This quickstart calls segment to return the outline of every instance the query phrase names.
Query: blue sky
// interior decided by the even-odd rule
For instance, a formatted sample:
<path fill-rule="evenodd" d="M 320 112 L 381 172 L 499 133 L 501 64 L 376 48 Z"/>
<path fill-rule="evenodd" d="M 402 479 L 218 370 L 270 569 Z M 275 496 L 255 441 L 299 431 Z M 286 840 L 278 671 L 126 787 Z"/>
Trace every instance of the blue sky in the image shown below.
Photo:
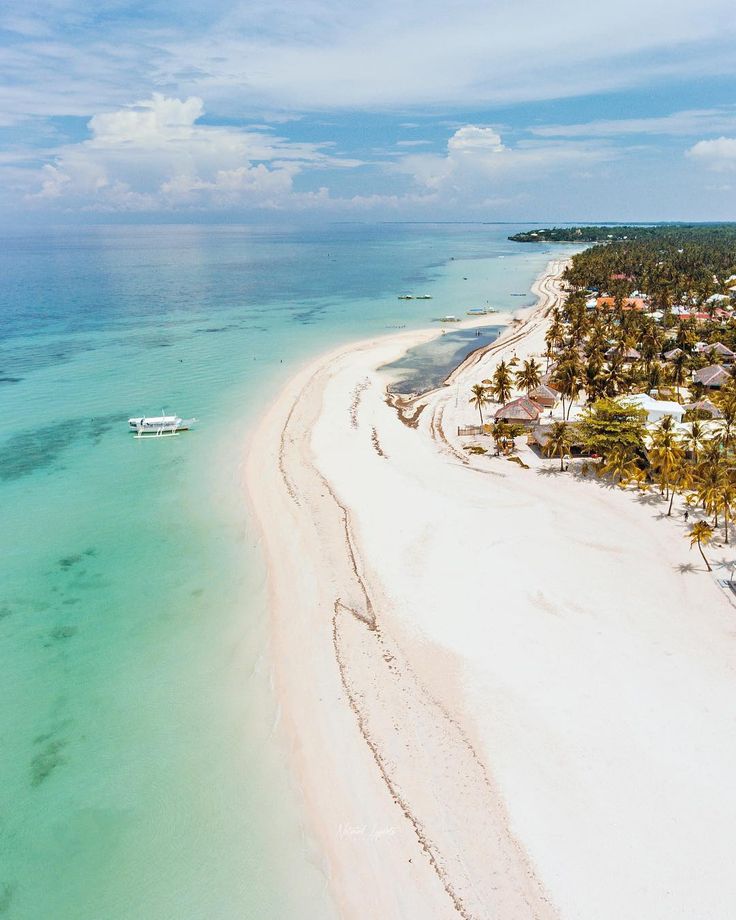
<path fill-rule="evenodd" d="M 0 12 L 0 218 L 7 221 L 202 220 L 264 218 L 399 220 L 720 220 L 736 218 L 736 7 L 732 0 L 619 0 L 614 5 L 565 0 L 462 0 L 454 6 L 437 0 L 253 2 L 79 2 L 75 0 L 6 0 Z"/>

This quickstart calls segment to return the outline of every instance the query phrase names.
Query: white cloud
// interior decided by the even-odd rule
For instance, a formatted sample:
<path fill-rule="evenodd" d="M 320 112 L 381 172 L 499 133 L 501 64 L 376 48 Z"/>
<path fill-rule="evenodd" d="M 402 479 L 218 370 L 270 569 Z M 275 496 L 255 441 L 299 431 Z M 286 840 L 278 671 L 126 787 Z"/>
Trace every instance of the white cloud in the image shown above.
<path fill-rule="evenodd" d="M 494 128 L 472 125 L 466 125 L 457 129 L 447 142 L 447 154 L 442 156 L 426 153 L 409 154 L 393 166 L 393 170 L 411 175 L 418 186 L 454 202 L 461 200 L 488 200 L 489 194 L 496 198 L 499 190 L 506 193 L 512 184 L 521 185 L 558 171 L 581 168 L 613 158 L 614 154 L 608 147 L 581 143 L 537 142 L 532 141 L 522 142 L 513 147 L 505 146 Z"/>
<path fill-rule="evenodd" d="M 195 96 L 183 100 L 155 94 L 149 99 L 114 111 L 95 115 L 89 123 L 90 138 L 82 142 L 64 146 L 41 169 L 33 199 L 99 209 L 148 210 L 183 206 L 212 207 L 250 206 L 275 208 L 287 205 L 297 207 L 325 193 L 296 194 L 292 182 L 304 169 L 351 168 L 360 163 L 333 155 L 326 144 L 293 143 L 268 133 L 198 123 L 204 114 L 203 101 Z"/>
<path fill-rule="evenodd" d="M 442 0 L 368 0 L 360 5 L 343 0 L 289 0 L 195 3 L 165 0 L 152 4 L 115 4 L 117 15 L 109 15 L 80 0 L 39 0 L 30 6 L 17 0 L 6 0 L 4 16 L 13 36 L 0 51 L 0 107 L 9 121 L 35 116 L 85 115 L 157 89 L 170 95 L 201 96 L 221 115 L 272 113 L 271 118 L 289 117 L 289 112 L 334 109 L 476 107 L 527 100 L 557 98 L 651 84 L 671 78 L 730 75 L 736 71 L 732 50 L 736 29 L 732 0 L 620 0 L 615 4 L 559 0 L 553 9 L 546 0 L 463 0 L 451 5 Z"/>
<path fill-rule="evenodd" d="M 680 111 L 665 116 L 640 118 L 598 120 L 582 123 L 563 125 L 548 125 L 530 128 L 532 134 L 543 137 L 614 137 L 633 134 L 684 136 L 728 130 L 736 128 L 736 106 L 724 106 L 716 108 Z"/>
<path fill-rule="evenodd" d="M 159 63 L 162 81 L 189 63 L 208 75 L 195 87 L 209 98 L 224 100 L 234 91 L 252 98 L 307 110 L 354 107 L 369 108 L 458 104 L 468 106 L 558 97 L 645 84 L 679 74 L 731 73 L 735 68 L 729 40 L 736 32 L 731 0 L 704 0 L 696 9 L 689 0 L 621 0 L 615 5 L 583 3 L 578 0 L 560 0 L 553 9 L 543 0 L 508 1 L 467 0 L 450 6 L 442 0 L 407 0 L 400 4 L 374 0 L 359 5 L 340 0 L 282 3 L 240 5 L 196 39 L 172 40 L 164 45 L 168 56 Z"/>
<path fill-rule="evenodd" d="M 686 156 L 716 171 L 728 171 L 736 169 L 736 138 L 721 137 L 716 139 L 699 141 L 686 152 Z"/>

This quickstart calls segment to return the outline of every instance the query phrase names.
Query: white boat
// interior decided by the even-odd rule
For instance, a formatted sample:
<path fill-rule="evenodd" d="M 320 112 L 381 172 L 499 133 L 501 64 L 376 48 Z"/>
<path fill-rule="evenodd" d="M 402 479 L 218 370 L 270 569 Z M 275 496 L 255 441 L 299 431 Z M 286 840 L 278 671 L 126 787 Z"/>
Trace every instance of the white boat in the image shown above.
<path fill-rule="evenodd" d="M 414 299 L 414 295 L 410 294 L 403 294 L 398 296 L 398 299 L 403 300 L 412 300 Z"/>
<path fill-rule="evenodd" d="M 417 295 L 415 299 L 422 300 L 427 300 L 432 299 L 432 295 L 426 293 L 421 295 Z"/>
<path fill-rule="evenodd" d="M 181 431 L 187 431 L 197 419 L 185 419 L 172 415 L 166 415 L 162 413 L 162 416 L 129 418 L 129 429 L 136 433 L 136 437 L 159 437 L 169 435 L 174 435 Z"/>

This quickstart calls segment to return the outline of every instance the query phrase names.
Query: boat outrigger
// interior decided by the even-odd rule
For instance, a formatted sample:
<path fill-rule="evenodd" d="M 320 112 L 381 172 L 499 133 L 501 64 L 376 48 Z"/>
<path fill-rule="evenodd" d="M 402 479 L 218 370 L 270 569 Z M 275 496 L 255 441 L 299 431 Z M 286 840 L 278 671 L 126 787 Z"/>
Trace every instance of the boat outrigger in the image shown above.
<path fill-rule="evenodd" d="M 136 433 L 136 438 L 153 437 L 158 437 L 176 434 L 181 431 L 189 430 L 196 419 L 183 419 L 177 416 L 166 416 L 162 411 L 162 416 L 154 417 L 129 418 L 129 429 Z"/>

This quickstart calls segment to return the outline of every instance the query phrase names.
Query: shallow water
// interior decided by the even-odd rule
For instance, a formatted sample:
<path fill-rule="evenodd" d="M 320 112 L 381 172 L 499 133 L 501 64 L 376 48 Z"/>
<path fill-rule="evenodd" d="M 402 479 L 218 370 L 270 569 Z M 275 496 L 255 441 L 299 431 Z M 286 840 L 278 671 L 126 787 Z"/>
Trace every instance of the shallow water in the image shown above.
<path fill-rule="evenodd" d="M 252 423 L 286 377 L 305 359 L 340 342 L 488 303 L 502 310 L 533 302 L 510 294 L 527 289 L 553 250 L 519 246 L 504 239 L 516 227 L 345 225 L 317 231 L 269 231 L 238 227 L 101 227 L 5 237 L 0 248 L 0 500 L 2 504 L 0 604 L 0 916 L 20 920 L 212 920 L 237 918 L 330 918 L 318 857 L 299 820 L 298 794 L 284 765 L 269 677 L 263 567 L 242 496 L 242 454 Z M 199 418 L 197 429 L 171 439 L 137 441 L 127 433 L 127 417 L 162 410 Z M 433 301 L 397 301 L 403 290 L 431 291 Z"/>
<path fill-rule="evenodd" d="M 382 370 L 390 377 L 389 389 L 393 392 L 402 395 L 419 394 L 441 385 L 447 376 L 470 354 L 480 348 L 490 344 L 497 338 L 503 327 L 485 327 L 477 330 L 469 329 L 443 330 L 439 337 L 411 348 L 399 359 L 383 366 Z"/>

